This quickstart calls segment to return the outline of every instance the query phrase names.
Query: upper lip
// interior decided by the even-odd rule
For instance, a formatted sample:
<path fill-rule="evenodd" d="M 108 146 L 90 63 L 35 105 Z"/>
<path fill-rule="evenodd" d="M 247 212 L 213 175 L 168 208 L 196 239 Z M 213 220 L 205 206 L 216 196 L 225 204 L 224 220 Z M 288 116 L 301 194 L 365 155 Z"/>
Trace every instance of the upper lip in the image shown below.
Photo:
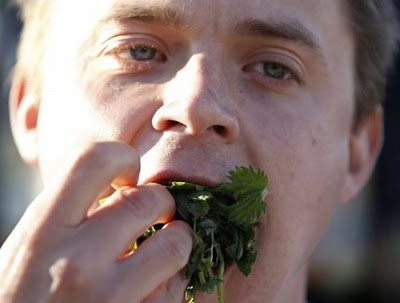
<path fill-rule="evenodd" d="M 169 181 L 179 181 L 188 182 L 205 186 L 210 188 L 215 187 L 223 181 L 215 179 L 194 174 L 190 175 L 175 171 L 166 170 L 157 173 L 143 180 L 143 183 L 158 183 L 166 185 Z"/>

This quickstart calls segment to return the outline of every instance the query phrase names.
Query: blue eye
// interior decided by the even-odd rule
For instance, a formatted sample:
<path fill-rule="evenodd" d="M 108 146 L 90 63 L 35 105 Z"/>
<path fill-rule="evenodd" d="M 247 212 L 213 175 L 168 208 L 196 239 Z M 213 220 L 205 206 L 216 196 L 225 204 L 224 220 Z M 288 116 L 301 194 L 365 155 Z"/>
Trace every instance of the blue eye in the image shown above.
<path fill-rule="evenodd" d="M 146 61 L 155 59 L 156 55 L 157 55 L 157 51 L 154 47 L 148 46 L 139 45 L 130 48 L 130 54 L 134 60 L 141 61 Z"/>
<path fill-rule="evenodd" d="M 114 68 L 125 72 L 125 73 L 129 72 L 133 74 L 142 74 L 151 71 L 156 71 L 168 61 L 168 54 L 165 47 L 162 46 L 162 43 L 151 41 L 154 39 L 144 39 L 147 37 L 138 37 L 129 35 L 128 37 L 123 36 L 124 39 L 118 37 L 117 41 L 109 43 L 109 47 L 104 50 L 105 55 L 112 59 L 115 64 Z M 148 43 L 147 40 L 151 40 Z"/>
<path fill-rule="evenodd" d="M 280 64 L 272 62 L 267 62 L 263 63 L 263 73 L 267 76 L 275 79 L 279 79 L 283 80 L 288 78 L 292 76 L 292 74 L 290 70 L 284 66 Z"/>

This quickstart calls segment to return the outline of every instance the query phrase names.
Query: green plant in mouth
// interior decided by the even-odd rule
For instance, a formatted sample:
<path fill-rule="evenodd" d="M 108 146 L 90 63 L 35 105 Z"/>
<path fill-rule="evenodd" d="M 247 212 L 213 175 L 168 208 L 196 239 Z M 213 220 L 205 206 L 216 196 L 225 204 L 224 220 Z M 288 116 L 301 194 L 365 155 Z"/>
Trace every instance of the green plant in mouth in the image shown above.
<path fill-rule="evenodd" d="M 184 221 L 190 224 L 194 231 L 194 246 L 189 261 L 186 273 L 189 283 L 186 289 L 186 297 L 191 303 L 195 302 L 196 291 L 211 293 L 217 287 L 219 303 L 223 303 L 223 278 L 225 266 L 235 263 L 243 274 L 247 276 L 251 270 L 251 265 L 255 262 L 257 254 L 254 248 L 255 234 L 255 228 L 259 225 L 256 221 L 267 209 L 265 198 L 267 192 L 268 178 L 263 171 L 254 169 L 250 167 L 238 167 L 228 175 L 230 182 L 224 183 L 214 188 L 210 188 L 186 182 L 173 182 L 167 187 L 175 199 L 177 206 L 176 218 Z"/>
<path fill-rule="evenodd" d="M 251 265 L 255 262 L 257 255 L 254 247 L 255 241 L 255 231 L 259 224 L 256 220 L 266 212 L 267 206 L 265 199 L 267 192 L 268 180 L 267 175 L 261 170 L 250 167 L 238 167 L 233 171 L 229 171 L 229 182 L 223 183 L 216 187 L 212 188 L 187 182 L 173 181 L 166 186 L 176 201 L 176 219 L 185 221 L 191 226 L 194 232 L 194 246 L 190 256 L 185 275 L 189 282 L 185 292 L 185 297 L 190 303 L 194 303 L 197 291 L 212 293 L 216 286 L 218 297 L 218 303 L 224 303 L 223 288 L 223 279 L 225 266 L 236 264 L 242 273 L 247 276 L 251 273 Z M 144 240 L 156 232 L 162 226 L 152 226 L 134 243 L 130 249 L 132 251 L 136 250 Z M 103 203 L 105 199 L 99 202 Z"/>

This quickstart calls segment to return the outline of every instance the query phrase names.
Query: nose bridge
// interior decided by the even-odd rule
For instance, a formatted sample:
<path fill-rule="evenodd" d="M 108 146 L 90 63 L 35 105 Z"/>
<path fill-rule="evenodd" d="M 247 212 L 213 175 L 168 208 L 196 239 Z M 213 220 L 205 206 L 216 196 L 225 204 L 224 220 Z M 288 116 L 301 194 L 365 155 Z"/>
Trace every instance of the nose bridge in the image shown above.
<path fill-rule="evenodd" d="M 164 97 L 164 104 L 156 114 L 154 123 L 156 127 L 163 128 L 177 124 L 185 126 L 185 131 L 194 134 L 200 134 L 210 130 L 222 136 L 232 139 L 237 136 L 239 129 L 238 118 L 228 87 L 228 82 L 221 69 L 218 60 L 203 53 L 199 52 L 192 55 L 183 67 L 178 71 L 173 79 L 165 85 Z"/>
<path fill-rule="evenodd" d="M 218 84 L 218 82 L 223 82 L 223 76 L 220 74 L 222 70 L 218 70 L 217 63 L 213 59 L 208 57 L 203 53 L 198 53 L 191 56 L 186 65 L 176 74 L 175 81 L 184 88 L 180 93 L 180 98 L 184 97 L 186 99 L 185 103 L 189 106 L 200 103 L 210 102 L 217 98 L 218 93 L 223 93 L 218 89 L 223 89 L 223 86 Z"/>

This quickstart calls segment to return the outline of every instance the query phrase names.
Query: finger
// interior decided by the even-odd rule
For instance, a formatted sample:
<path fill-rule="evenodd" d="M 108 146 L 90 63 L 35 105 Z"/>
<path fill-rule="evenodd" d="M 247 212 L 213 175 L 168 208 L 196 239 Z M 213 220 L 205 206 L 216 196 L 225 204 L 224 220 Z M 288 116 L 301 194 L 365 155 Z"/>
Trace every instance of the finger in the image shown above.
<path fill-rule="evenodd" d="M 192 247 L 193 240 L 191 227 L 182 221 L 175 221 L 167 227 L 159 231 L 154 235 L 146 240 L 133 255 L 116 263 L 110 274 L 110 279 L 100 287 L 102 288 L 101 297 L 111 302 L 139 302 L 149 295 L 157 286 L 173 277 L 187 264 Z"/>
<path fill-rule="evenodd" d="M 106 203 L 84 222 L 80 228 L 80 240 L 86 247 L 86 251 L 89 255 L 89 259 L 95 256 L 99 263 L 107 263 L 112 262 L 128 248 L 129 244 L 138 238 L 151 226 L 158 223 L 165 223 L 173 219 L 175 211 L 175 201 L 168 191 L 164 186 L 157 184 L 148 184 L 139 186 L 135 188 L 123 188 L 117 191 L 107 199 Z"/>
<path fill-rule="evenodd" d="M 134 149 L 129 145 L 117 142 L 98 142 L 81 152 L 65 165 L 65 169 L 61 169 L 60 174 L 55 179 L 45 190 L 36 204 L 32 205 L 31 211 L 39 212 L 41 217 L 50 217 L 61 224 L 78 225 L 86 216 L 87 211 L 100 192 L 104 190 L 114 179 L 125 180 L 125 185 L 130 178 L 132 185 L 135 185 L 139 172 L 139 159 Z"/>
<path fill-rule="evenodd" d="M 159 285 L 155 291 L 154 291 L 141 302 L 144 303 L 181 303 L 184 297 L 185 290 L 187 286 L 189 281 L 184 278 L 184 271 L 181 271 L 166 282 Z"/>

